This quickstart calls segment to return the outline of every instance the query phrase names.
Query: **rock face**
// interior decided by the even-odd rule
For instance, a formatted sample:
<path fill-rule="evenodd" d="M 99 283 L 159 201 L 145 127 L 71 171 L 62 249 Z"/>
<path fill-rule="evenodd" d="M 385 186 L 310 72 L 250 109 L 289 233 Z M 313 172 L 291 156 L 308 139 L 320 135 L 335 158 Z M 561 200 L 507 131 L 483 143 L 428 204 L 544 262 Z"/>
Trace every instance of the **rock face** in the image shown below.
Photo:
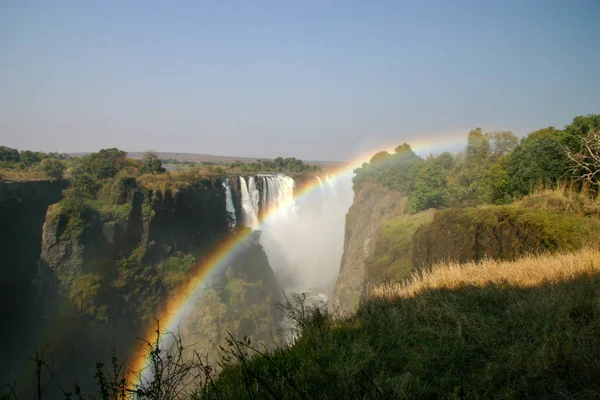
<path fill-rule="evenodd" d="M 41 249 L 41 232 L 48 206 L 60 200 L 62 196 L 62 190 L 66 188 L 68 182 L 64 181 L 53 182 L 45 181 L 38 182 L 0 183 L 0 313 L 3 325 L 12 328 L 3 330 L 0 352 L 8 363 L 14 358 L 12 352 L 19 347 L 20 342 L 30 332 L 28 316 L 32 314 L 33 296 L 31 283 L 37 272 L 37 263 Z M 15 337 L 10 337 L 13 332 Z"/>
<path fill-rule="evenodd" d="M 220 240 L 229 230 L 224 204 L 224 194 L 220 181 L 200 180 L 193 185 L 177 190 L 152 190 L 137 187 L 134 180 L 116 184 L 114 203 L 93 208 L 59 203 L 49 207 L 43 229 L 42 246 L 37 281 L 42 299 L 59 295 L 64 295 L 81 274 L 98 273 L 110 279 L 117 273 L 117 262 L 128 257 L 137 249 L 144 254 L 139 262 L 143 264 L 154 264 L 178 252 L 194 253 Z"/>
<path fill-rule="evenodd" d="M 431 224 L 425 225 L 418 229 L 413 238 L 413 266 L 417 269 L 445 260 L 452 260 L 461 262 L 474 261 L 490 258 L 505 260 L 513 260 L 525 254 L 549 251 L 567 251 L 579 248 L 600 236 L 600 220 L 572 215 L 563 215 L 510 206 L 489 207 L 442 210 L 435 215 Z"/>
<path fill-rule="evenodd" d="M 401 193 L 392 191 L 380 185 L 365 183 L 357 193 L 346 217 L 344 247 L 339 274 L 335 285 L 332 302 L 333 311 L 338 315 L 344 315 L 356 311 L 362 295 L 365 275 L 365 260 L 373 252 L 378 229 L 381 221 L 404 212 L 406 200 Z"/>

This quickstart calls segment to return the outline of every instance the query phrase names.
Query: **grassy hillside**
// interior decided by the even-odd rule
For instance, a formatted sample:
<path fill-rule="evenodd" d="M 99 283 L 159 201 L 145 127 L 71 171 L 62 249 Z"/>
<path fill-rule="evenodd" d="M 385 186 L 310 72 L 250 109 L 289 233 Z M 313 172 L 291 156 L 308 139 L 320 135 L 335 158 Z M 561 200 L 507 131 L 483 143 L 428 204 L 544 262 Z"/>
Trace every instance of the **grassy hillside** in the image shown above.
<path fill-rule="evenodd" d="M 411 283 L 375 287 L 371 293 L 373 298 L 361 306 L 356 316 L 335 322 L 323 311 L 297 315 L 303 329 L 299 338 L 293 346 L 252 358 L 226 368 L 216 381 L 210 398 L 544 398 L 550 396 L 562 398 L 597 398 L 600 394 L 600 343 L 600 251 L 582 250 L 572 254 L 535 257 L 531 256 L 512 262 L 487 261 L 479 264 L 439 264 Z M 239 353 L 257 354 L 241 343 Z"/>

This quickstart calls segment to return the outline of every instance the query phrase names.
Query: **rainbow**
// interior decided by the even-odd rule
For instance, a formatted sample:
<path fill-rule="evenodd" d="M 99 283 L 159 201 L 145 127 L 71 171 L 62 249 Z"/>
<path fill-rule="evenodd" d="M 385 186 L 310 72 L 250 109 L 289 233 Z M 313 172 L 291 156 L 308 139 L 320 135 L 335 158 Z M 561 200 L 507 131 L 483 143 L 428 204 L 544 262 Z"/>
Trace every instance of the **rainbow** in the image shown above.
<path fill-rule="evenodd" d="M 205 281 L 226 266 L 237 253 L 243 242 L 250 236 L 251 230 L 245 233 L 239 233 L 229 236 L 215 247 L 210 253 L 195 266 L 190 279 L 171 299 L 158 319 L 167 332 L 175 332 L 187 308 L 191 305 L 194 295 Z M 446 135 L 425 141 L 415 140 L 416 144 L 410 146 L 417 154 L 445 147 L 455 146 L 464 141 L 465 135 L 463 130 L 460 137 L 455 134 Z M 396 145 L 381 147 L 377 150 L 366 152 L 352 161 L 336 169 L 327 171 L 329 178 L 333 180 L 337 180 L 352 173 L 354 169 L 370 159 L 372 155 L 379 151 L 388 151 L 392 152 Z M 134 352 L 132 359 L 132 371 L 137 377 L 141 377 L 141 371 L 145 370 L 150 361 L 147 347 L 144 342 Z M 320 187 L 320 182 L 316 178 L 313 183 L 307 183 L 295 191 L 294 199 L 289 201 L 299 201 Z M 289 206 L 291 204 L 281 204 L 279 208 L 271 210 L 268 214 L 263 215 L 259 223 L 261 227 L 272 218 L 281 210 Z M 154 343 L 157 337 L 156 328 L 151 328 L 143 338 Z"/>

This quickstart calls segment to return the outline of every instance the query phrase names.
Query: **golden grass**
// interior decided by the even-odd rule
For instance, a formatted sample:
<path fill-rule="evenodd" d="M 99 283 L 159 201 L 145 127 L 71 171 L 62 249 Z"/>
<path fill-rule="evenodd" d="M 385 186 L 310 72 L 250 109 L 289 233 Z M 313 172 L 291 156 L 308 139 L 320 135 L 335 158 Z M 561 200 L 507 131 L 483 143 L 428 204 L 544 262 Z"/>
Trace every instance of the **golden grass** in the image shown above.
<path fill-rule="evenodd" d="M 153 190 L 158 190 L 162 191 L 169 189 L 176 192 L 181 189 L 189 186 L 195 181 L 199 179 L 220 176 L 215 173 L 203 172 L 193 169 L 180 171 L 168 171 L 164 173 L 155 175 L 149 174 L 142 175 L 137 178 L 138 183 L 143 187 Z"/>
<path fill-rule="evenodd" d="M 530 255 L 512 262 L 489 260 L 461 264 L 456 262 L 449 262 L 437 264 L 419 274 L 414 275 L 409 281 L 376 285 L 369 288 L 369 298 L 392 299 L 414 297 L 427 290 L 436 289 L 454 289 L 466 286 L 486 287 L 490 284 L 507 284 L 519 287 L 534 287 L 546 283 L 556 283 L 574 278 L 588 272 L 598 273 L 600 269 L 600 250 L 589 248 L 566 254 Z"/>
<path fill-rule="evenodd" d="M 566 182 L 562 182 L 550 187 L 541 185 L 534 188 L 531 194 L 516 202 L 517 205 L 541 211 L 546 211 L 579 215 L 600 217 L 600 196 L 585 186 L 582 189 L 576 188 Z"/>
<path fill-rule="evenodd" d="M 0 168 L 0 181 L 13 182 L 20 182 L 43 181 L 47 181 L 50 179 L 44 173 L 37 169 L 32 168 L 24 169 Z"/>

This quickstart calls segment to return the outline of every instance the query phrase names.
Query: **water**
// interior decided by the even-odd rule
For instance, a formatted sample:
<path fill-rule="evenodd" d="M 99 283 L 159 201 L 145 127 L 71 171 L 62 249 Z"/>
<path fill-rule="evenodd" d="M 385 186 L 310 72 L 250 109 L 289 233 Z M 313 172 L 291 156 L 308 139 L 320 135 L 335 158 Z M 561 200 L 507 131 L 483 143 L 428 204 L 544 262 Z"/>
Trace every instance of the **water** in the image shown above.
<path fill-rule="evenodd" d="M 245 178 L 240 175 L 241 204 L 242 208 L 243 220 L 244 225 L 248 226 L 254 229 L 258 229 L 259 225 L 258 212 L 258 204 L 255 204 L 254 200 L 257 196 L 258 189 L 257 191 L 253 176 L 252 178 L 251 176 L 247 185 Z"/>
<path fill-rule="evenodd" d="M 236 217 L 234 205 L 232 199 L 232 195 L 230 186 L 228 177 L 227 179 L 223 181 L 223 186 L 225 190 L 226 196 L 226 210 L 229 214 L 231 218 L 230 223 L 230 228 L 234 228 L 236 225 Z"/>

